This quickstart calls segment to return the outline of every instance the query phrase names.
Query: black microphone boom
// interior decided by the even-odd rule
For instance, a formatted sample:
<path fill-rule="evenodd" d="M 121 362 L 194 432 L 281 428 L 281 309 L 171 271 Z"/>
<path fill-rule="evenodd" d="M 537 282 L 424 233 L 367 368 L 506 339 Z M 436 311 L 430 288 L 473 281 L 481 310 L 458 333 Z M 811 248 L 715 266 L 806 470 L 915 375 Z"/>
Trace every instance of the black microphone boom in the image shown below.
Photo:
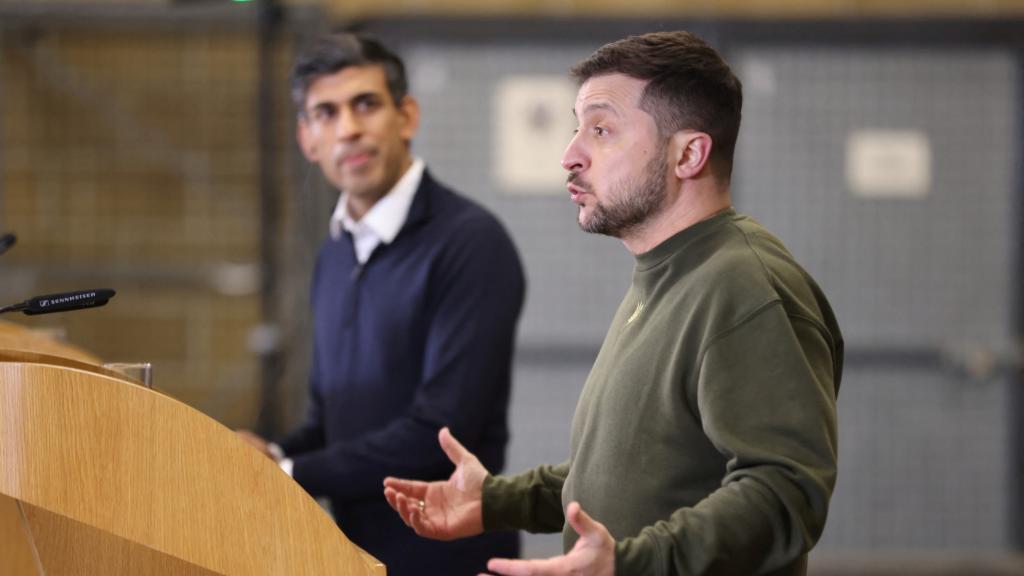
<path fill-rule="evenodd" d="M 0 238 L 0 254 L 4 253 L 11 247 L 16 243 L 17 237 L 12 233 L 4 233 Z"/>
<path fill-rule="evenodd" d="M 111 289 L 94 289 L 45 295 L 32 298 L 21 303 L 0 307 L 0 313 L 20 311 L 27 315 L 36 315 L 76 310 L 103 306 L 117 293 Z"/>

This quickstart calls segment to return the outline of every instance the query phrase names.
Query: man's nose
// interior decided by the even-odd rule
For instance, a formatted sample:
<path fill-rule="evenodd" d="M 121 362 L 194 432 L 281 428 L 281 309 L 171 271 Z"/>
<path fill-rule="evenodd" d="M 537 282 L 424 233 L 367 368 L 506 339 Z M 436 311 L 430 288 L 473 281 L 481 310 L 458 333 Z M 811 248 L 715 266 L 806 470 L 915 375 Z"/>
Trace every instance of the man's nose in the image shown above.
<path fill-rule="evenodd" d="M 578 135 L 571 140 L 562 156 L 561 165 L 564 169 L 570 172 L 578 172 L 586 169 L 588 162 L 587 157 L 578 142 Z"/>
<path fill-rule="evenodd" d="M 359 137 L 362 132 L 362 124 L 358 117 L 351 110 L 345 109 L 340 112 L 335 128 L 336 132 L 336 137 L 340 140 L 351 140 Z"/>

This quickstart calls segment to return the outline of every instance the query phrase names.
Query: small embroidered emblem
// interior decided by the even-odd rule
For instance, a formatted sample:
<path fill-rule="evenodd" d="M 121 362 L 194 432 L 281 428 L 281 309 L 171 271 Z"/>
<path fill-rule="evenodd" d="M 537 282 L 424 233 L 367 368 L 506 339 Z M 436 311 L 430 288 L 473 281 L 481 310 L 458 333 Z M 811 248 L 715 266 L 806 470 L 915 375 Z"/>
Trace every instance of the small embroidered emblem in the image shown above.
<path fill-rule="evenodd" d="M 631 315 L 627 320 L 627 325 L 634 321 L 641 313 L 643 310 L 645 305 L 642 301 L 638 301 L 637 305 Z"/>

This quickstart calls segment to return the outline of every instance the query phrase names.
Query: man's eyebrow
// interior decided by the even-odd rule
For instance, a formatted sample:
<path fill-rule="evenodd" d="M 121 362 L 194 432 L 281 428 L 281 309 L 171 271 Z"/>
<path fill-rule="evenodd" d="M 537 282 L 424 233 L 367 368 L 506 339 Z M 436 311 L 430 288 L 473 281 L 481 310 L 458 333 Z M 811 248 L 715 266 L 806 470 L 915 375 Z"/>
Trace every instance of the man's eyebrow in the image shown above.
<path fill-rule="evenodd" d="M 371 90 L 360 92 L 352 96 L 349 100 L 349 102 L 357 102 L 363 100 L 378 98 L 383 98 L 383 96 L 380 92 Z"/>
<path fill-rule="evenodd" d="M 368 90 L 356 94 L 349 97 L 346 103 L 354 103 L 371 99 L 377 99 L 385 97 L 380 92 L 372 90 Z M 338 106 L 338 103 L 330 99 L 324 99 L 313 103 L 309 106 L 309 110 L 315 110 L 319 108 L 334 108 Z"/>

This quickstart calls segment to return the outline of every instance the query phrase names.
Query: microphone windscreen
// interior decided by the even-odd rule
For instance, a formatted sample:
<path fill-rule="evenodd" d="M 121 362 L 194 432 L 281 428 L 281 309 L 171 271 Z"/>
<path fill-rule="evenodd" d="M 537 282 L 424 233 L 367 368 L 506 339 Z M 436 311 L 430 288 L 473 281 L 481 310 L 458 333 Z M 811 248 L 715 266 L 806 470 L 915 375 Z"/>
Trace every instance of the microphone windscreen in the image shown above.
<path fill-rule="evenodd" d="M 117 293 L 111 289 L 95 289 L 38 296 L 27 301 L 27 307 L 22 311 L 28 315 L 35 315 L 82 309 L 103 306 Z"/>

